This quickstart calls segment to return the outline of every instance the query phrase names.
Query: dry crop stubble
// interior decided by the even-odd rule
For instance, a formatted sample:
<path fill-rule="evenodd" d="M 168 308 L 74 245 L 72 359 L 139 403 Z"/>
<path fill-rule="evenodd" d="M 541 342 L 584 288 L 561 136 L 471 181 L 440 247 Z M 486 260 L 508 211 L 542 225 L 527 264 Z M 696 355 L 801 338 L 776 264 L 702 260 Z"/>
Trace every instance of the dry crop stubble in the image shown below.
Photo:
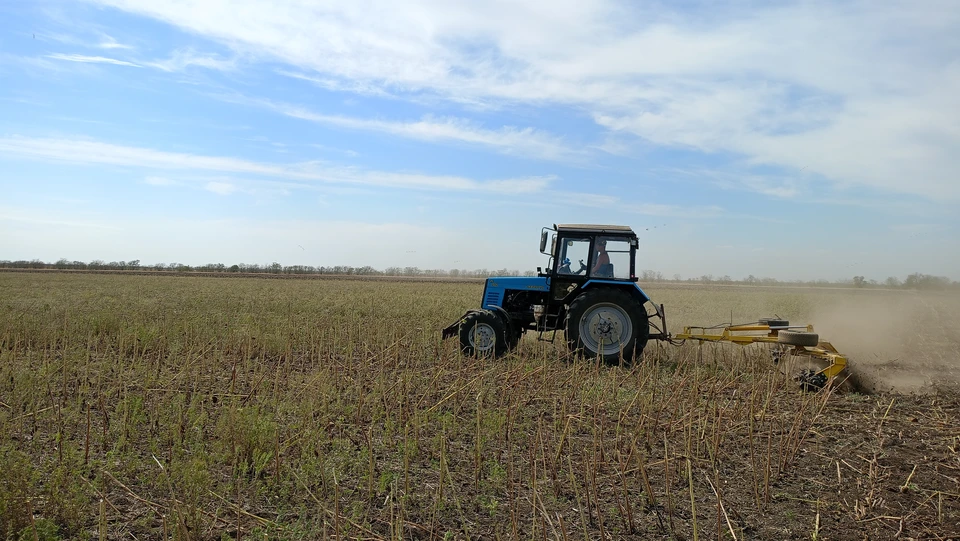
<path fill-rule="evenodd" d="M 900 397 L 802 393 L 772 366 L 764 347 L 652 345 L 632 369 L 612 368 L 568 357 L 561 340 L 548 344 L 526 337 L 515 354 L 496 360 L 462 358 L 453 342 L 440 342 L 438 330 L 478 302 L 482 284 L 272 280 L 10 273 L 0 276 L 0 443 L 5 461 L 0 483 L 17 489 L 0 496 L 0 534 L 26 535 L 52 528 L 60 536 L 138 538 L 530 538 L 663 537 L 828 538 L 952 535 L 960 518 L 957 401 L 954 396 Z M 648 287 L 648 292 L 666 305 L 672 326 L 774 315 L 801 320 L 829 299 L 813 292 Z M 24 515 L 24 500 L 36 510 L 36 521 Z"/>

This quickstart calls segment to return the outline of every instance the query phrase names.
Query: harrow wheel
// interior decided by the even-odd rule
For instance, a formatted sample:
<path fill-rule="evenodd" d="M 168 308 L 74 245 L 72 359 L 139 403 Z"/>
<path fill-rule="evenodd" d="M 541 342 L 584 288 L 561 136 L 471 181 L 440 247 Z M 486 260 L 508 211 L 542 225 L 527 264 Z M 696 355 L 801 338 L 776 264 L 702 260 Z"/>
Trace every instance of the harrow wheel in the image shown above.
<path fill-rule="evenodd" d="M 506 330 L 503 321 L 497 314 L 487 310 L 480 310 L 468 314 L 461 323 L 459 334 L 461 349 L 464 355 L 484 357 L 499 357 L 507 353 L 508 345 Z"/>
<path fill-rule="evenodd" d="M 569 348 L 575 353 L 579 353 L 591 358 L 600 357 L 606 364 L 617 365 L 622 357 L 624 364 L 628 365 L 643 351 L 649 338 L 649 325 L 646 314 L 632 297 L 620 290 L 603 288 L 588 291 L 576 298 L 570 305 L 568 312 L 565 333 Z"/>
<path fill-rule="evenodd" d="M 789 345 L 815 347 L 819 344 L 819 335 L 811 332 L 803 332 L 782 330 L 777 333 L 777 338 L 779 343 Z"/>

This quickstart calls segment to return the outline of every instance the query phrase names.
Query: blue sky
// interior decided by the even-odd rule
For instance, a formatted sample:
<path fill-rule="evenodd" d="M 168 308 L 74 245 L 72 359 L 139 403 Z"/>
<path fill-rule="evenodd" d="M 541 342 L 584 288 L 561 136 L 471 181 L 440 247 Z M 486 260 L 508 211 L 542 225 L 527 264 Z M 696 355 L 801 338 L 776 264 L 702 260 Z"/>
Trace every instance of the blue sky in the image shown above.
<path fill-rule="evenodd" d="M 531 269 L 546 262 L 537 249 L 540 227 L 557 223 L 614 223 L 634 226 L 643 246 L 638 265 L 671 276 L 769 276 L 781 279 L 883 278 L 918 272 L 960 278 L 960 15 L 953 2 L 690 2 L 541 1 L 271 2 L 252 0 L 99 0 L 68 2 L 0 2 L 0 259 L 140 260 L 149 263 L 233 263 Z"/>

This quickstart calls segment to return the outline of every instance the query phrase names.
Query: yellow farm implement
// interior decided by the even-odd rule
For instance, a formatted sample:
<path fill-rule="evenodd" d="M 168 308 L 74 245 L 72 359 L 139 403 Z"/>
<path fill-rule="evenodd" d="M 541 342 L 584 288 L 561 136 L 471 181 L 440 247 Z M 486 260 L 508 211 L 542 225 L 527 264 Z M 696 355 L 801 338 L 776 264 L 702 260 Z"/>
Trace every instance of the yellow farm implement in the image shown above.
<path fill-rule="evenodd" d="M 682 333 L 675 336 L 676 340 L 694 340 L 704 342 L 730 342 L 742 346 L 758 343 L 767 343 L 773 345 L 772 354 L 774 363 L 779 363 L 789 355 L 803 356 L 817 360 L 826 367 L 818 369 L 805 369 L 796 377 L 803 388 L 809 390 L 818 390 L 826 386 L 828 382 L 844 371 L 848 359 L 838 352 L 831 343 L 820 340 L 819 335 L 815 333 L 812 325 L 798 326 L 791 326 L 787 320 L 766 318 L 753 323 L 707 327 L 685 327 Z"/>

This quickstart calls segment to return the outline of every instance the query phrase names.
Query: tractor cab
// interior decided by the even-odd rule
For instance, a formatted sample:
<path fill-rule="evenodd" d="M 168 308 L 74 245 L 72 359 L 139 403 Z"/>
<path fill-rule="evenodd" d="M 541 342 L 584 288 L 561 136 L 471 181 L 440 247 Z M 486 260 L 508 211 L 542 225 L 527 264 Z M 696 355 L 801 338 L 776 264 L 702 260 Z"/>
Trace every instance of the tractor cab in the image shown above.
<path fill-rule="evenodd" d="M 542 230 L 540 247 L 542 253 L 550 256 L 546 271 L 538 267 L 538 276 L 549 278 L 551 295 L 556 301 L 565 299 L 589 282 L 636 282 L 635 259 L 638 242 L 637 236 L 630 227 L 615 225 L 563 224 Z"/>

